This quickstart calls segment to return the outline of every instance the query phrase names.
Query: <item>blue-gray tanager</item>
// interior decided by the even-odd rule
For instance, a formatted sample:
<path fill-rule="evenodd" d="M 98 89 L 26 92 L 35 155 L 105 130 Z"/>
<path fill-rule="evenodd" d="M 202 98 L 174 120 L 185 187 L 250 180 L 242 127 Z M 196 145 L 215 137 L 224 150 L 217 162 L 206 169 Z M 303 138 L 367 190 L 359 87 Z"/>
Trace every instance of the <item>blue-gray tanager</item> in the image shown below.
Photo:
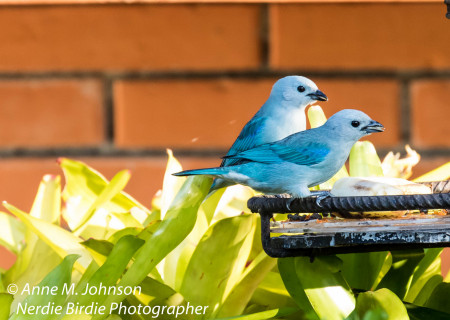
<path fill-rule="evenodd" d="M 268 99 L 254 116 L 244 127 L 234 143 L 228 152 L 227 156 L 234 155 L 263 144 L 278 141 L 292 134 L 306 129 L 306 125 L 305 108 L 316 101 L 328 101 L 327 96 L 319 90 L 315 83 L 309 79 L 301 76 L 287 76 L 279 80 L 274 84 Z M 217 178 L 214 182 L 211 188 L 212 191 L 235 184 L 233 181 Z M 225 157 L 220 165 L 224 167 L 237 164 L 241 162 L 239 158 Z"/>
<path fill-rule="evenodd" d="M 338 112 L 329 118 L 325 124 L 319 127 L 293 134 L 279 141 L 262 145 L 233 155 L 226 156 L 225 159 L 239 160 L 238 164 L 222 167 L 183 171 L 175 174 L 176 176 L 207 175 L 224 179 L 233 183 L 237 183 L 249 186 L 255 190 L 268 194 L 281 194 L 286 193 L 294 197 L 306 197 L 311 195 L 309 188 L 324 182 L 331 178 L 344 164 L 349 155 L 352 146 L 361 138 L 374 132 L 384 131 L 384 127 L 378 122 L 373 120 L 362 111 L 347 109 Z"/>

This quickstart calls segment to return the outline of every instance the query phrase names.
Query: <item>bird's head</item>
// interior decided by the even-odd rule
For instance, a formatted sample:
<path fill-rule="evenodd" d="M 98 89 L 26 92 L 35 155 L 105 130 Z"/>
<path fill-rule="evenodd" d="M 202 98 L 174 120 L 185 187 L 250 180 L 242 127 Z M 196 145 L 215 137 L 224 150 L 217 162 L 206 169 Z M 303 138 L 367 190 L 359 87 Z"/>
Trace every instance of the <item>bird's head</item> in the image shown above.
<path fill-rule="evenodd" d="M 305 77 L 299 76 L 288 76 L 278 80 L 273 86 L 271 93 L 271 97 L 284 101 L 288 102 L 288 105 L 291 106 L 303 108 L 317 101 L 327 101 L 328 99 L 326 95 L 321 91 L 320 91 L 315 83 L 309 79 Z"/>
<path fill-rule="evenodd" d="M 385 130 L 384 126 L 380 123 L 372 119 L 362 111 L 350 109 L 345 109 L 336 113 L 327 120 L 326 125 L 332 128 L 336 133 L 353 141 L 356 141 L 365 136 L 375 132 L 382 132 Z"/>

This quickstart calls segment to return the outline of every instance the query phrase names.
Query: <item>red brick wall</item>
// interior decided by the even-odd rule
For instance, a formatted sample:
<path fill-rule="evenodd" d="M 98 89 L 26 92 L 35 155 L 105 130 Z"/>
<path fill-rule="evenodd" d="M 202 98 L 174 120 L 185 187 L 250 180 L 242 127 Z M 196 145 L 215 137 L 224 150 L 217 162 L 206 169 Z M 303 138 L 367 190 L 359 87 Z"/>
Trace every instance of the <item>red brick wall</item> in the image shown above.
<path fill-rule="evenodd" d="M 422 154 L 423 160 L 416 172 L 422 173 L 450 160 L 450 20 L 445 19 L 445 6 L 440 3 L 404 4 L 292 4 L 288 5 L 242 4 L 116 5 L 44 6 L 0 6 L 0 197 L 28 211 L 41 176 L 46 173 L 59 173 L 55 157 L 67 156 L 84 160 L 109 177 L 122 168 L 132 169 L 133 177 L 126 190 L 148 206 L 154 192 L 160 187 L 165 163 L 165 148 L 172 148 L 186 168 L 216 165 L 244 124 L 265 100 L 274 81 L 281 76 L 295 74 L 309 76 L 329 97 L 331 101 L 322 104 L 328 116 L 343 108 L 359 108 L 387 126 L 386 132 L 372 137 L 382 156 L 389 150 L 403 150 L 404 143 L 409 143 Z"/>

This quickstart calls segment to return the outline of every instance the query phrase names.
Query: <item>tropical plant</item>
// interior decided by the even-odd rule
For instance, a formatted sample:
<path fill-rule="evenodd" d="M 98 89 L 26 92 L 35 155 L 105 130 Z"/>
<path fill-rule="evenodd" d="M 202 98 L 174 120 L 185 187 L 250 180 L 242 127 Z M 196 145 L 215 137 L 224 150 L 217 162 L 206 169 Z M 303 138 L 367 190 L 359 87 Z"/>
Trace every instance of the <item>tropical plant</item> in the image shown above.
<path fill-rule="evenodd" d="M 59 176 L 44 175 L 30 212 L 26 213 L 5 201 L 4 206 L 14 217 L 0 211 L 0 243 L 17 256 L 17 262 L 8 270 L 2 271 L 0 286 L 0 319 L 275 319 L 431 319 L 449 319 L 450 308 L 446 298 L 450 291 L 449 276 L 444 280 L 440 274 L 440 248 L 402 252 L 377 252 L 318 257 L 312 262 L 306 257 L 274 259 L 267 256 L 261 246 L 259 216 L 248 212 L 246 200 L 255 194 L 251 189 L 237 186 L 207 196 L 212 180 L 205 177 L 175 178 L 170 174 L 182 168 L 170 151 L 162 192 L 153 199 L 150 210 L 122 191 L 130 178 L 128 170 L 120 171 L 109 181 L 84 163 L 68 159 L 60 159 L 59 164 L 65 176 L 64 190 Z M 350 157 L 350 175 L 382 175 L 381 163 L 372 145 L 367 141 L 356 145 Z M 325 118 L 320 108 L 312 108 L 309 115 L 313 126 L 319 125 Z M 449 164 L 431 173 L 436 177 L 448 176 Z M 328 189 L 337 177 L 320 186 Z M 349 175 L 344 167 L 337 176 Z M 286 215 L 278 215 L 276 219 L 285 219 Z"/>

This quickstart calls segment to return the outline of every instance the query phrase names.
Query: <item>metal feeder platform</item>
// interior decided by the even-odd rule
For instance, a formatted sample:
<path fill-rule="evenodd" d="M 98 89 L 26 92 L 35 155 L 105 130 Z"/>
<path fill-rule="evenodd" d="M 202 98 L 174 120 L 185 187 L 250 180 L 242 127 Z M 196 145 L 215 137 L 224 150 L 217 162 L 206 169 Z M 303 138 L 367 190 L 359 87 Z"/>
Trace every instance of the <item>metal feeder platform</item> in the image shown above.
<path fill-rule="evenodd" d="M 450 246 L 450 215 L 442 214 L 438 215 L 422 214 L 428 210 L 437 209 L 449 213 L 450 205 L 450 180 L 424 183 L 432 188 L 433 194 L 382 196 L 334 197 L 324 198 L 318 206 L 315 197 L 301 198 L 289 198 L 289 196 L 259 196 L 249 199 L 247 206 L 252 212 L 261 214 L 261 232 L 263 248 L 268 255 L 272 257 L 314 256 L 332 254 L 379 251 L 385 251 Z M 274 213 L 319 213 L 336 214 L 344 217 L 349 216 L 349 212 L 398 211 L 420 211 L 420 214 L 407 214 L 403 217 L 396 218 L 364 219 L 329 219 L 301 221 L 280 221 L 270 224 Z"/>

